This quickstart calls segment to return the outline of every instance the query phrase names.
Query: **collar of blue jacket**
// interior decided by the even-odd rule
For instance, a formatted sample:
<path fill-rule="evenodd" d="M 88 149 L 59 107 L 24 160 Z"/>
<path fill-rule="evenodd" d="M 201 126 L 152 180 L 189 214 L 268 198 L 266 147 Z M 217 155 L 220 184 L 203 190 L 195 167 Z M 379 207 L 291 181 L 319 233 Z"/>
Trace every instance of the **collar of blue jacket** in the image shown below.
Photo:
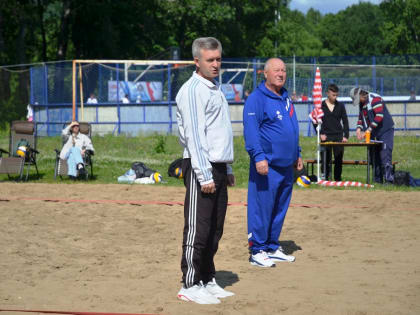
<path fill-rule="evenodd" d="M 263 80 L 258 86 L 257 88 L 265 95 L 271 98 L 279 99 L 283 100 L 287 98 L 288 98 L 288 92 L 283 86 L 280 91 L 281 96 L 274 93 L 267 88 L 265 84 L 266 80 Z"/>

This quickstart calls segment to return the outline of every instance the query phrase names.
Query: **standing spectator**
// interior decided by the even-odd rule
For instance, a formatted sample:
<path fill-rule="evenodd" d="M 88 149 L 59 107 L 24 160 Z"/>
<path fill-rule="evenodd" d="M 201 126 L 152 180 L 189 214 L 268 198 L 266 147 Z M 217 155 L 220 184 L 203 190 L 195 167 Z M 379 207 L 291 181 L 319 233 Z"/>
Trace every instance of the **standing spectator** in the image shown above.
<path fill-rule="evenodd" d="M 251 253 L 249 260 L 252 265 L 263 267 L 274 267 L 276 261 L 294 261 L 295 257 L 284 253 L 279 242 L 279 238 L 291 198 L 293 185 L 293 166 L 300 170 L 304 167 L 300 156 L 299 137 L 299 128 L 295 110 L 287 91 L 284 87 L 286 80 L 286 67 L 283 61 L 277 58 L 271 58 L 266 63 L 264 69 L 265 80 L 251 94 L 245 103 L 243 115 L 245 146 L 250 156 L 250 164 L 248 194 L 248 207 L 247 211 L 248 223 L 248 240 Z"/>
<path fill-rule="evenodd" d="M 337 100 L 339 92 L 337 85 L 333 84 L 329 84 L 327 92 L 327 99 L 322 102 L 321 108 L 324 114 L 320 132 L 320 137 L 322 142 L 330 141 L 335 142 L 347 142 L 349 137 L 349 125 L 345 105 Z M 330 165 L 332 153 L 333 150 L 334 154 L 334 159 L 335 163 L 334 170 L 334 181 L 341 181 L 343 154 L 344 156 L 344 147 L 336 146 L 332 148 L 324 148 L 326 151 L 326 170 L 321 170 L 325 174 L 325 178 L 328 180 L 331 169 Z M 321 164 L 323 167 L 324 163 Z"/>
<path fill-rule="evenodd" d="M 291 99 L 294 103 L 295 102 L 299 101 L 299 98 L 298 98 L 295 90 L 294 92 L 293 90 Z"/>
<path fill-rule="evenodd" d="M 91 93 L 89 98 L 87 99 L 87 103 L 90 104 L 97 104 L 98 102 L 97 98 L 96 98 L 94 93 Z"/>
<path fill-rule="evenodd" d="M 33 112 L 33 108 L 31 104 L 28 104 L 27 107 L 27 115 L 26 117 L 28 121 L 33 121 L 33 117 L 34 113 Z"/>
<path fill-rule="evenodd" d="M 411 90 L 410 92 L 410 96 L 409 101 L 416 101 L 416 94 L 414 90 Z"/>
<path fill-rule="evenodd" d="M 394 122 L 381 96 L 357 87 L 358 88 L 351 88 L 350 95 L 353 101 L 353 105 L 358 106 L 359 110 L 359 116 L 356 129 L 357 139 L 362 140 L 365 136 L 366 131 L 371 133 L 371 139 L 382 141 L 382 145 L 374 149 L 372 159 L 375 159 L 375 182 L 382 183 L 385 176 L 385 182 L 389 183 L 393 183 L 392 160 L 392 154 L 394 138 Z"/>
<path fill-rule="evenodd" d="M 178 293 L 178 298 L 185 301 L 193 301 L 200 304 L 220 304 L 220 299 L 234 294 L 221 288 L 215 281 L 215 271 L 214 258 L 222 235 L 228 200 L 227 185 L 234 186 L 235 180 L 230 165 L 233 161 L 233 137 L 228 104 L 218 82 L 213 79 L 220 74 L 222 47 L 218 40 L 212 37 L 194 39 L 192 50 L 196 70 L 188 81 L 183 84 L 176 97 L 177 109 L 177 119 L 179 131 L 180 143 L 184 148 L 182 170 L 186 192 L 184 207 L 184 215 L 183 250 L 181 264 L 183 286 Z"/>

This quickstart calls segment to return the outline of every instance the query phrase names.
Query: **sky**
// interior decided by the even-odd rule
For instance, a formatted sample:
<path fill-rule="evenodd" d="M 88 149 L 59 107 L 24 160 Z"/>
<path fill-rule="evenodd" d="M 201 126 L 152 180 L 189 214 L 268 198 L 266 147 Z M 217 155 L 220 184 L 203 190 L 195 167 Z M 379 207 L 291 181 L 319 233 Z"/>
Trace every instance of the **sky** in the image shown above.
<path fill-rule="evenodd" d="M 311 7 L 319 11 L 323 14 L 332 13 L 336 13 L 341 10 L 343 10 L 349 6 L 359 3 L 359 0 L 292 0 L 289 7 L 293 10 L 297 10 L 302 12 L 305 14 Z M 379 4 L 382 0 L 364 0 L 361 2 L 369 2 L 375 4 Z"/>

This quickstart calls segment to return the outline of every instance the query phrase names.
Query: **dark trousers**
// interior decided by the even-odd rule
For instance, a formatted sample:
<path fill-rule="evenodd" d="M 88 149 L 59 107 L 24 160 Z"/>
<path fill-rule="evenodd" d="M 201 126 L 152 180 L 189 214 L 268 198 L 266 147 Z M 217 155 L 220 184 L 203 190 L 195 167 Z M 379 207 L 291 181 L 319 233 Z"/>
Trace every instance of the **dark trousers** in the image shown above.
<path fill-rule="evenodd" d="M 326 150 L 326 170 L 324 170 L 324 163 L 321 161 L 322 171 L 325 175 L 325 179 L 328 180 L 331 172 L 331 164 L 332 152 L 334 155 L 335 164 L 334 167 L 334 181 L 341 181 L 343 154 L 344 156 L 344 147 L 340 146 L 336 146 L 334 147 L 324 147 L 323 150 Z M 342 142 L 342 137 L 337 137 L 327 136 L 327 141 Z M 321 151 L 321 158 L 323 161 L 323 154 Z"/>
<path fill-rule="evenodd" d="M 375 176 L 375 182 L 379 183 L 383 183 L 383 181 L 392 183 L 394 178 L 393 174 L 392 161 L 392 154 L 394 138 L 394 129 L 391 129 L 386 132 L 380 136 L 375 136 L 374 139 L 376 140 L 383 141 L 382 145 L 377 148 L 371 151 L 371 160 L 375 159 L 375 168 L 374 172 Z"/>
<path fill-rule="evenodd" d="M 206 194 L 201 192 L 201 187 L 192 168 L 190 159 L 184 159 L 182 166 L 186 191 L 184 211 L 183 250 L 181 264 L 181 269 L 183 274 L 182 281 L 186 289 L 202 281 L 205 283 L 209 282 L 215 275 L 214 257 L 217 251 L 219 242 L 222 236 L 228 198 L 227 189 L 227 171 L 225 163 L 212 163 L 213 171 L 212 170 L 213 177 L 216 187 L 216 192 L 212 194 Z"/>

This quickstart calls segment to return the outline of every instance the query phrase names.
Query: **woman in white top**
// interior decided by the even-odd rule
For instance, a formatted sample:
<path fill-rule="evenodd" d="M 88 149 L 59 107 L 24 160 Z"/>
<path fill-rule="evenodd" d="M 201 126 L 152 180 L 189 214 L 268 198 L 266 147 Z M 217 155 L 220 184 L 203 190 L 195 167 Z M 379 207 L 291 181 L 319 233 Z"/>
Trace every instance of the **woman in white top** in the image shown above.
<path fill-rule="evenodd" d="M 77 177 L 77 175 L 84 175 L 85 171 L 83 159 L 87 150 L 94 151 L 94 149 L 90 138 L 84 134 L 80 133 L 80 126 L 77 121 L 73 121 L 70 125 L 63 129 L 62 134 L 63 142 L 65 143 L 60 153 L 60 158 L 67 161 L 68 169 L 68 175 L 70 176 Z"/>

